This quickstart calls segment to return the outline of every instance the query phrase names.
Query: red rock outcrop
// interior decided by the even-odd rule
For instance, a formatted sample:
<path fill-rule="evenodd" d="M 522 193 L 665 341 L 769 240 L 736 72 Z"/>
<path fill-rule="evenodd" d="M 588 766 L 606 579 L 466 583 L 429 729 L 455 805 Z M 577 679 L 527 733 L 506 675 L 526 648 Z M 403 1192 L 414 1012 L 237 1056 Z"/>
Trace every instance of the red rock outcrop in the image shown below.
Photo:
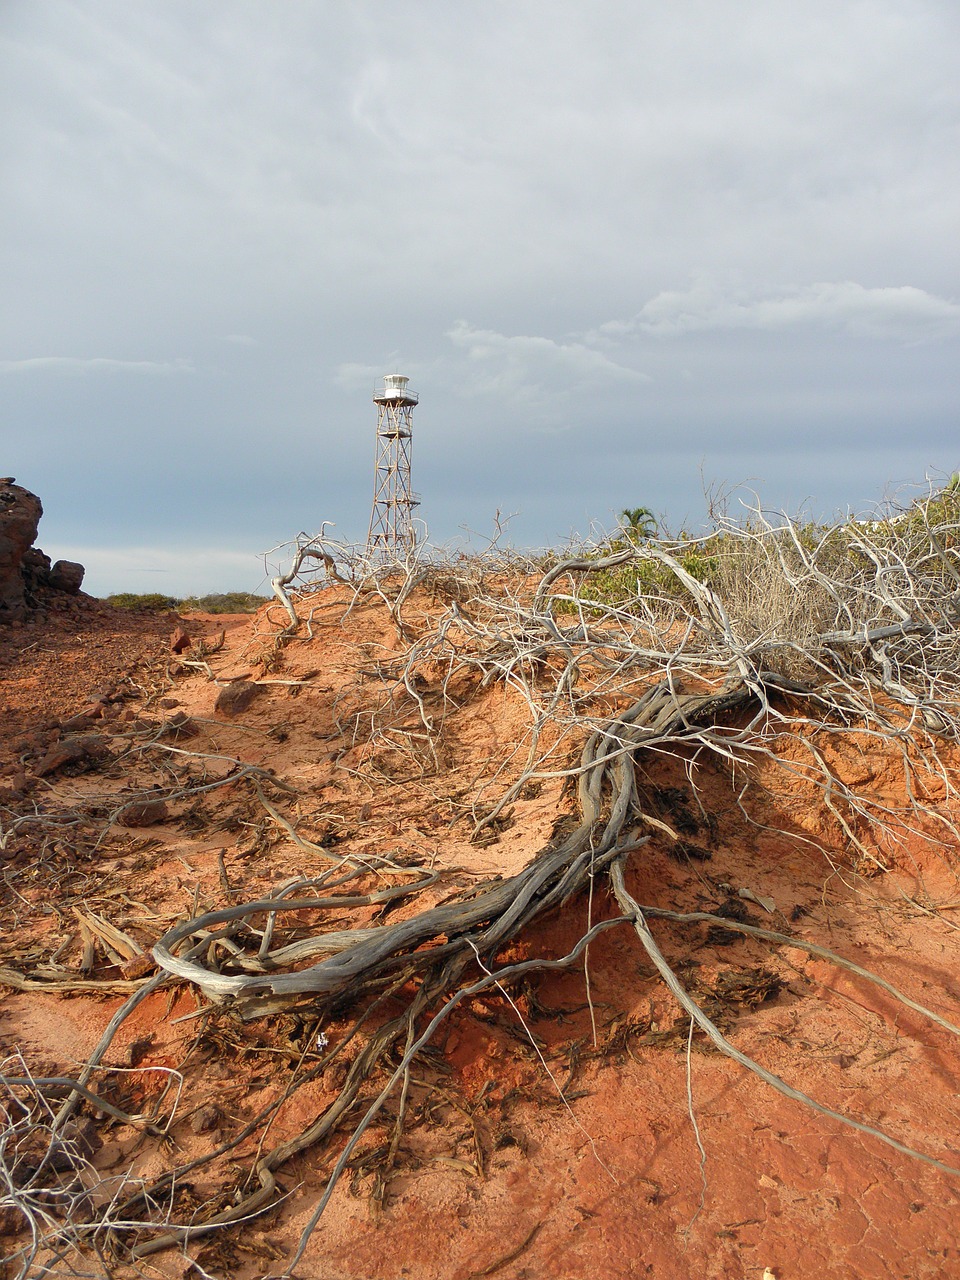
<path fill-rule="evenodd" d="M 24 487 L 16 484 L 13 477 L 1 477 L 0 482 L 0 624 L 22 620 L 39 592 L 50 590 L 75 594 L 79 592 L 84 573 L 83 566 L 74 562 L 61 560 L 52 565 L 49 557 L 34 545 L 43 508 L 39 498 Z"/>
<path fill-rule="evenodd" d="M 14 482 L 13 477 L 0 478 L 0 622 L 21 620 L 26 611 L 25 585 L 23 569 L 25 556 L 30 552 L 37 534 L 42 508 L 39 498 Z"/>

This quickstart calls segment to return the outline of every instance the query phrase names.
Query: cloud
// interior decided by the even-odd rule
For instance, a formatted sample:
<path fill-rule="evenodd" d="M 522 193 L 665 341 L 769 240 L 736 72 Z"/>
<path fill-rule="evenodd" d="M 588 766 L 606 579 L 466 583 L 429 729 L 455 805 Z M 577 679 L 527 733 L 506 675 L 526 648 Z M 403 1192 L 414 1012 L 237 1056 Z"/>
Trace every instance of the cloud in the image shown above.
<path fill-rule="evenodd" d="M 191 360 L 181 359 L 170 361 L 142 361 L 107 358 L 90 358 L 59 356 L 47 356 L 15 360 L 0 360 L 0 374 L 47 372 L 70 375 L 84 375 L 90 373 L 107 373 L 126 372 L 149 375 L 194 372 Z"/>
<path fill-rule="evenodd" d="M 913 286 L 866 287 L 853 281 L 815 283 L 775 295 L 754 297 L 724 293 L 711 284 L 702 283 L 685 290 L 660 291 L 629 320 L 608 322 L 588 336 L 594 340 L 615 339 L 638 333 L 666 337 L 713 330 L 777 331 L 801 327 L 840 330 L 859 337 L 924 341 L 960 333 L 960 305 Z"/>
<path fill-rule="evenodd" d="M 446 335 L 465 354 L 472 365 L 480 366 L 480 377 L 472 381 L 472 390 L 531 398 L 549 397 L 559 392 L 565 394 L 598 384 L 614 382 L 638 384 L 651 381 L 645 373 L 616 362 L 596 349 L 578 341 L 558 342 L 547 337 L 527 335 L 507 335 L 488 329 L 473 328 L 466 320 L 458 320 Z"/>

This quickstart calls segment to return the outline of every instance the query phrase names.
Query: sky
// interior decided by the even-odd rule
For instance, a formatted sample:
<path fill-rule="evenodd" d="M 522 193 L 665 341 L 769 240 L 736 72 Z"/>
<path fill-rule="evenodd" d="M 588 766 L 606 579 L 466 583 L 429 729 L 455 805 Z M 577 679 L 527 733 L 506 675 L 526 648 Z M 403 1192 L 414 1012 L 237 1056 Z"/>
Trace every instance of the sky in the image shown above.
<path fill-rule="evenodd" d="M 952 0 L 349 0 L 5 0 L 0 1 L 0 468 L 43 499 L 39 545 L 53 557 L 82 561 L 89 592 L 264 590 L 299 532 L 365 539 L 373 491 L 377 379 L 400 371 L 421 398 L 414 417 L 413 480 L 431 542 L 482 545 L 500 517 L 514 546 L 546 546 L 613 527 L 622 507 L 648 506 L 672 528 L 703 526 L 710 493 L 820 518 L 874 504 L 960 468 L 960 5 Z"/>

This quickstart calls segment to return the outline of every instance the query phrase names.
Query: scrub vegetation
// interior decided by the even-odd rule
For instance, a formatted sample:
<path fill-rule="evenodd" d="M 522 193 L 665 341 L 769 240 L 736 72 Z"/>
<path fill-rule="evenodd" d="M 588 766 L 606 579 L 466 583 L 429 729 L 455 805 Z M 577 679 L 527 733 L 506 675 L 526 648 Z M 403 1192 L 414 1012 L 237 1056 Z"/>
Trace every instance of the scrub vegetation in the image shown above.
<path fill-rule="evenodd" d="M 214 593 L 202 596 L 175 597 L 158 593 L 125 593 L 113 593 L 105 598 L 107 604 L 120 608 L 134 610 L 187 612 L 226 613 L 253 613 L 266 602 L 266 597 L 247 592 Z"/>

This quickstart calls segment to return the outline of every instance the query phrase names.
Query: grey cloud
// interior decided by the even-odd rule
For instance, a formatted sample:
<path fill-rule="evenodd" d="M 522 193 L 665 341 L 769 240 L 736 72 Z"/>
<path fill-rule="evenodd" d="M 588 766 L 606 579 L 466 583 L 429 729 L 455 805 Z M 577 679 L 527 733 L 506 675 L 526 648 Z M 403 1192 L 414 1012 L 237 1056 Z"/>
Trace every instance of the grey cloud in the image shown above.
<path fill-rule="evenodd" d="M 526 399 L 567 394 L 595 384 L 612 381 L 639 384 L 651 380 L 645 373 L 619 363 L 593 348 L 578 341 L 557 341 L 548 337 L 532 335 L 507 335 L 488 329 L 478 329 L 461 319 L 446 334 L 455 346 L 465 352 L 469 362 L 479 367 L 479 375 L 471 379 L 471 387 L 477 394 L 500 394 Z"/>
<path fill-rule="evenodd" d="M 726 293 L 706 283 L 688 289 L 664 291 L 652 298 L 628 322 L 608 321 L 590 336 L 594 339 L 619 338 L 638 333 L 669 337 L 714 329 L 769 330 L 774 331 L 804 326 L 840 329 L 857 336 L 921 341 L 960 334 L 960 305 L 913 286 L 866 287 L 853 281 L 811 284 L 777 296 L 753 297 Z"/>
<path fill-rule="evenodd" d="M 46 373 L 76 375 L 107 373 L 161 374 L 188 373 L 193 371 L 193 362 L 187 359 L 168 361 L 132 360 L 99 357 L 93 358 L 58 356 L 45 356 L 14 360 L 0 360 L 0 374 Z"/>

